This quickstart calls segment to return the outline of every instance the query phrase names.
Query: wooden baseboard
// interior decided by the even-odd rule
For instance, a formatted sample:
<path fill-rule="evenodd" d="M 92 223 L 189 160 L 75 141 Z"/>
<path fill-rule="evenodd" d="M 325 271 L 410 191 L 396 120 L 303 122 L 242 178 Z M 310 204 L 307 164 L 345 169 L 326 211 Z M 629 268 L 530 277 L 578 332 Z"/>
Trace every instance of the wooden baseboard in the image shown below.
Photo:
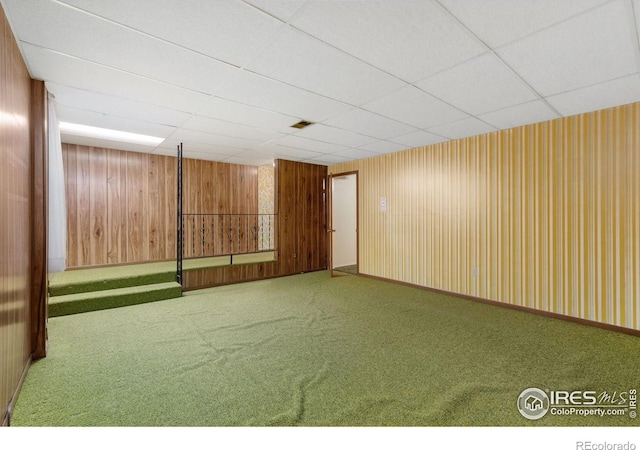
<path fill-rule="evenodd" d="M 487 304 L 530 313 L 542 316 L 585 325 L 640 337 L 640 330 L 633 329 L 581 318 L 550 312 L 522 306 L 505 303 L 473 296 L 428 287 L 400 281 L 361 273 L 357 274 L 364 277 L 420 289 L 441 294 L 449 295 L 468 300 L 475 301 Z"/>
<path fill-rule="evenodd" d="M 32 358 L 30 357 L 27 362 L 20 377 L 11 399 L 8 405 L 7 410 L 4 416 L 1 421 L 1 427 L 7 427 L 11 425 L 11 413 L 14 407 L 23 384 L 31 364 Z"/>

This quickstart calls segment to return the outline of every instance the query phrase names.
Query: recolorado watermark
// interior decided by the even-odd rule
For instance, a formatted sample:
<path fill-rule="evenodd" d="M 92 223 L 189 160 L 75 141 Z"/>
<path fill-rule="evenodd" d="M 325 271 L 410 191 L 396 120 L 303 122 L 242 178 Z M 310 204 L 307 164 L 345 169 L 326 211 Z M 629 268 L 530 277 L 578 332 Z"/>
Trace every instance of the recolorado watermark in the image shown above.
<path fill-rule="evenodd" d="M 631 442 L 619 443 L 603 442 L 577 441 L 576 444 L 576 450 L 636 450 L 636 444 Z"/>
<path fill-rule="evenodd" d="M 625 416 L 632 420 L 637 418 L 637 389 L 633 388 L 625 391 L 613 391 L 577 390 L 573 391 L 555 390 L 544 390 L 537 388 L 527 388 L 518 397 L 517 406 L 521 415 L 530 420 L 537 420 L 549 414 L 553 416 L 595 416 L 600 417 Z M 614 447 L 608 448 L 599 448 L 593 447 L 588 450 L 618 450 Z"/>

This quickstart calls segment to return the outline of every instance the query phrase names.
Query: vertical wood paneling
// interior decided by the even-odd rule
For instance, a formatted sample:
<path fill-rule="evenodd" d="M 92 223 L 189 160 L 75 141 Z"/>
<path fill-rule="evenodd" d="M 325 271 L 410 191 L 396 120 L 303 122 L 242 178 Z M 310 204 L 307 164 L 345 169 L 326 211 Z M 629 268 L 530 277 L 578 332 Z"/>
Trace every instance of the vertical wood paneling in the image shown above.
<path fill-rule="evenodd" d="M 67 266 L 73 267 L 167 260 L 176 257 L 176 158 L 67 144 L 63 144 L 63 155 L 65 167 L 68 225 Z M 216 162 L 184 159 L 184 213 L 257 214 L 258 196 L 257 167 L 236 165 Z M 185 225 L 185 233 L 202 233 L 203 224 L 199 221 Z M 195 252 L 190 252 L 187 256 L 197 256 L 202 250 L 198 247 Z M 212 232 L 208 222 L 204 227 L 206 233 Z M 231 248 L 220 248 L 220 252 L 229 252 Z M 225 226 L 221 220 L 216 222 L 216 226 Z"/>
<path fill-rule="evenodd" d="M 30 318 L 32 251 L 30 234 L 32 223 L 32 168 L 31 153 L 32 149 L 30 109 L 31 105 L 31 81 L 3 11 L 0 6 L 0 116 L 0 210 L 0 424 L 5 424 L 9 405 L 17 389 L 21 376 L 27 365 L 32 352 Z"/>
<path fill-rule="evenodd" d="M 325 195 L 327 167 L 284 160 L 276 160 L 276 192 L 275 205 L 278 224 L 277 228 L 278 274 L 283 275 L 326 269 L 328 265 L 326 233 L 327 227 L 326 197 Z"/>
<path fill-rule="evenodd" d="M 163 208 L 165 224 L 165 232 L 164 236 L 160 238 L 165 240 L 165 258 L 175 258 L 177 250 L 176 246 L 177 200 L 177 158 L 165 158 L 165 166 L 164 178 L 165 182 L 164 187 L 164 208 Z"/>
<path fill-rule="evenodd" d="M 164 236 L 164 221 L 163 212 L 164 206 L 162 203 L 164 196 L 163 188 L 164 184 L 164 171 L 163 162 L 165 158 L 157 155 L 149 155 L 148 164 L 148 213 L 146 216 L 147 220 L 149 255 L 148 259 L 156 261 L 164 259 L 165 251 L 162 236 Z"/>
<path fill-rule="evenodd" d="M 372 158 L 333 165 L 330 173 L 359 170 L 360 212 L 360 269 L 362 273 L 633 329 L 640 328 L 640 103 L 628 105 Z M 380 213 L 378 204 L 381 195 L 388 198 L 388 212 Z"/>
<path fill-rule="evenodd" d="M 322 270 L 327 268 L 326 196 L 324 190 L 326 186 L 327 167 L 277 159 L 274 180 L 274 207 L 277 222 L 275 239 L 278 252 L 277 261 L 259 264 L 236 265 L 185 272 L 185 289 L 195 289 L 223 284 L 288 275 L 308 271 Z M 257 189 L 257 168 L 241 168 L 246 178 L 244 184 L 248 190 Z M 240 213 L 250 212 L 244 208 L 257 208 L 257 194 L 254 201 L 252 196 L 241 209 L 234 210 Z M 217 172 L 219 178 L 224 179 L 231 170 L 240 170 L 218 165 Z M 232 197 L 237 199 L 249 194 L 238 194 Z M 238 202 L 235 208 L 240 208 L 242 202 Z"/>
<path fill-rule="evenodd" d="M 79 257 L 78 252 L 79 247 L 78 242 L 79 233 L 78 216 L 77 208 L 78 204 L 77 190 L 77 151 L 76 147 L 67 147 L 63 146 L 63 161 L 65 176 L 65 189 L 67 224 L 67 255 L 66 260 L 67 266 L 71 267 L 78 266 Z"/>
<path fill-rule="evenodd" d="M 31 316 L 30 325 L 32 358 L 45 358 L 47 351 L 47 332 L 46 328 L 48 300 L 48 259 L 47 255 L 48 179 L 47 175 L 48 159 L 48 145 L 47 141 L 48 127 L 47 121 L 48 109 L 48 94 L 43 81 L 37 80 L 31 80 L 31 94 L 32 98 L 31 111 L 32 165 L 31 233 Z"/>
<path fill-rule="evenodd" d="M 107 255 L 107 250 L 106 228 L 107 220 L 107 197 L 108 189 L 98 189 L 93 186 L 92 180 L 96 178 L 102 180 L 107 179 L 107 171 L 106 150 L 102 149 L 96 148 L 91 156 L 89 160 L 89 173 L 87 177 L 90 185 L 89 196 L 89 208 L 90 234 L 89 254 L 90 264 L 99 264 L 102 259 L 102 255 Z"/>

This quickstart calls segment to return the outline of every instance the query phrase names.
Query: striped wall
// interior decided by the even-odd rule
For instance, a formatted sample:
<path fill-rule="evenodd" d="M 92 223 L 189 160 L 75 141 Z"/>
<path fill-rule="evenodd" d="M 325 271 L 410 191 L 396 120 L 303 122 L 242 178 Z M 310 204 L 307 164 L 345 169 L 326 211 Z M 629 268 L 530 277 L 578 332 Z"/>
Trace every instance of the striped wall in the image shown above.
<path fill-rule="evenodd" d="M 365 274 L 638 330 L 640 326 L 640 102 L 629 105 L 575 116 L 331 166 L 330 174 L 359 170 L 360 271 Z M 387 197 L 387 212 L 380 212 L 380 197 Z"/>

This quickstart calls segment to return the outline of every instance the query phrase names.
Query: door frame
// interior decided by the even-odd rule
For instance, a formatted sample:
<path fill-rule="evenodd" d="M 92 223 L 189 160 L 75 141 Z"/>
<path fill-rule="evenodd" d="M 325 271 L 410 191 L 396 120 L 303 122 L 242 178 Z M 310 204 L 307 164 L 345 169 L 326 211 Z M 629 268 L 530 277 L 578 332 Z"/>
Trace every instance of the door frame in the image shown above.
<path fill-rule="evenodd" d="M 328 221 L 327 219 L 328 226 L 327 230 L 328 234 L 328 238 L 329 268 L 331 277 L 342 276 L 335 273 L 333 259 L 333 238 L 335 231 L 333 227 L 333 178 L 355 175 L 356 187 L 356 241 L 356 274 L 359 275 L 359 231 L 360 227 L 359 212 L 360 197 L 359 192 L 359 174 L 358 170 L 328 174 Z"/>

